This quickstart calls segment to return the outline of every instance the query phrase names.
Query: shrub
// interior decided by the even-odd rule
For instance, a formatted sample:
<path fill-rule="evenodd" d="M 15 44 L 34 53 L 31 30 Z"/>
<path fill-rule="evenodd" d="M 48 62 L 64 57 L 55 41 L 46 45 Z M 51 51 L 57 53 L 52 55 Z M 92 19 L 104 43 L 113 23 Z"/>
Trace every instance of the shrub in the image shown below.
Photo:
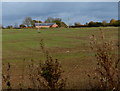
<path fill-rule="evenodd" d="M 48 51 L 46 51 L 45 47 L 44 49 L 44 44 L 42 39 L 40 45 L 43 52 L 46 58 L 46 60 L 42 64 L 40 60 L 38 64 L 37 65 L 33 59 L 31 59 L 31 63 L 27 64 L 29 65 L 24 65 L 25 63 L 25 58 L 23 61 L 23 66 L 21 78 L 23 78 L 16 84 L 12 83 L 12 85 L 18 86 L 17 85 L 21 88 L 18 89 L 22 89 L 48 89 L 61 89 L 65 88 L 66 81 L 65 77 L 63 80 L 62 75 L 63 71 L 59 62 L 56 58 L 55 60 L 51 57 L 53 56 L 50 56 Z M 4 74 L 3 75 L 3 80 L 5 84 L 5 89 L 10 90 L 14 88 L 11 86 L 11 79 L 12 75 L 11 74 L 11 69 L 12 71 L 10 63 L 8 63 L 6 72 L 8 73 Z M 25 77 L 25 72 L 26 68 L 24 67 L 28 67 L 27 70 L 28 70 L 28 74 L 27 73 L 26 75 L 28 75 L 28 78 L 27 80 Z M 30 83 L 25 84 L 24 82 L 28 80 L 29 78 Z"/>
<path fill-rule="evenodd" d="M 63 71 L 60 64 L 56 58 L 55 60 L 51 57 L 53 56 L 50 56 L 48 51 L 46 51 L 44 47 L 43 40 L 41 40 L 41 44 L 40 42 L 41 48 L 46 57 L 46 59 L 44 63 L 39 65 L 38 71 L 38 75 L 42 77 L 43 77 L 45 82 L 43 82 L 45 86 L 49 89 L 61 89 L 65 88 L 65 85 L 66 79 L 63 79 L 62 76 Z"/>
<path fill-rule="evenodd" d="M 118 68 L 118 64 L 120 59 L 118 57 L 116 53 L 114 53 L 118 48 L 118 46 L 112 41 L 107 41 L 105 40 L 103 32 L 101 30 L 101 35 L 102 35 L 100 40 L 102 41 L 100 43 L 99 39 L 98 41 L 94 35 L 92 35 L 91 40 L 91 48 L 95 53 L 95 55 L 97 63 L 97 68 L 95 69 L 95 73 L 93 78 L 92 79 L 95 79 L 96 83 L 93 84 L 91 81 L 90 79 L 90 85 L 92 88 L 93 89 L 98 89 L 102 90 L 100 89 L 109 90 L 118 90 L 120 85 L 119 72 Z M 87 75 L 90 77 L 91 78 L 91 75 Z"/>

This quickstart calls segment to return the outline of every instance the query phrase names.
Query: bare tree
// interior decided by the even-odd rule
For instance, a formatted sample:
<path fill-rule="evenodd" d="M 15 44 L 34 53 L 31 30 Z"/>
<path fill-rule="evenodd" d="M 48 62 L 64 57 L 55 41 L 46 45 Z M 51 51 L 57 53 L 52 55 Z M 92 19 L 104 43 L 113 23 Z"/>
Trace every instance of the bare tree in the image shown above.
<path fill-rule="evenodd" d="M 27 25 L 27 27 L 31 26 L 32 24 L 32 18 L 31 17 L 27 17 L 23 20 L 23 24 Z"/>
<path fill-rule="evenodd" d="M 107 24 L 108 23 L 104 20 L 105 21 L 102 21 L 103 26 L 106 26 Z"/>

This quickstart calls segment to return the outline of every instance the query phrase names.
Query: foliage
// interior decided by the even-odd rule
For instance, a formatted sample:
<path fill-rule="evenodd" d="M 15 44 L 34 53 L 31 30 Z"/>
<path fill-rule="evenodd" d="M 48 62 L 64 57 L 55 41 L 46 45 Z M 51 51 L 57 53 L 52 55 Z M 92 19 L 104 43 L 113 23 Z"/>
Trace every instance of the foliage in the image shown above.
<path fill-rule="evenodd" d="M 48 17 L 45 21 L 45 23 L 50 23 L 57 22 L 61 22 L 61 19 L 60 18 L 56 18 Z"/>
<path fill-rule="evenodd" d="M 110 22 L 111 23 L 107 23 L 105 20 L 101 22 L 97 22 L 91 21 L 90 22 L 85 24 L 86 25 L 80 25 L 80 24 L 76 22 L 73 24 L 75 25 L 71 27 L 100 27 L 104 26 L 102 27 L 113 26 L 120 26 L 120 20 L 111 19 Z"/>
<path fill-rule="evenodd" d="M 110 24 L 112 24 L 116 22 L 116 20 L 115 19 L 111 19 L 110 22 Z"/>
<path fill-rule="evenodd" d="M 12 24 L 11 26 L 8 26 L 5 28 L 9 29 L 13 29 L 13 28 Z"/>
<path fill-rule="evenodd" d="M 75 22 L 73 26 L 72 24 L 68 26 L 72 27 L 70 28 L 81 27 L 100 27 L 115 26 L 120 26 L 120 20 L 111 19 L 109 23 L 108 24 L 105 20 L 101 22 L 96 22 L 92 21 L 88 22 L 87 23 L 82 25 L 82 24 L 79 23 L 81 22 Z M 22 25 L 25 25 L 28 27 L 33 28 L 35 27 L 35 23 L 42 23 L 42 21 L 38 20 L 32 20 L 32 18 L 31 17 L 27 17 L 23 20 L 23 24 L 19 25 L 15 25 L 14 29 L 15 28 L 19 27 L 17 26 L 22 26 L 19 28 L 23 28 L 26 27 Z M 57 27 L 62 27 L 67 28 L 68 27 L 66 23 L 61 20 L 63 19 L 59 18 L 55 18 L 49 17 L 43 22 L 46 23 L 55 23 L 59 26 Z M 8 26 L 5 28 L 11 29 L 14 27 L 12 26 L 8 25 L 10 26 Z"/>
<path fill-rule="evenodd" d="M 32 23 L 31 23 L 33 27 L 35 27 L 35 23 L 42 23 L 42 21 L 38 20 L 32 20 Z"/>
<path fill-rule="evenodd" d="M 120 26 L 120 20 L 112 21 L 112 19 L 110 24 L 109 22 L 109 26 Z"/>
<path fill-rule="evenodd" d="M 98 27 L 102 26 L 102 23 L 100 22 L 94 22 L 92 21 L 88 23 L 88 26 L 91 27 Z"/>
<path fill-rule="evenodd" d="M 48 17 L 45 21 L 45 23 L 55 23 L 60 27 L 65 27 L 66 29 L 67 26 L 62 20 L 61 18 L 56 18 Z"/>
<path fill-rule="evenodd" d="M 102 20 L 102 25 L 105 27 L 107 24 L 108 23 L 104 20 L 103 22 Z"/>
<path fill-rule="evenodd" d="M 25 28 L 26 27 L 23 23 L 22 25 L 21 23 L 20 28 Z"/>
<path fill-rule="evenodd" d="M 63 22 L 61 22 L 61 27 L 67 28 L 68 26 Z"/>
<path fill-rule="evenodd" d="M 75 22 L 74 25 L 77 26 L 81 25 L 80 22 Z"/>

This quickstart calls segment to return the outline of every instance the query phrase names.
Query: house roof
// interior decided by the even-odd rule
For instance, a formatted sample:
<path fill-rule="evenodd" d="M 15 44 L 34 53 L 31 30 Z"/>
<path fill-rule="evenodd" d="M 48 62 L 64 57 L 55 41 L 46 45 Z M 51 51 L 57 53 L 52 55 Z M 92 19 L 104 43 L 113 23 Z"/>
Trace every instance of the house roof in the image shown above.
<path fill-rule="evenodd" d="M 35 26 L 51 26 L 57 23 L 35 23 Z"/>

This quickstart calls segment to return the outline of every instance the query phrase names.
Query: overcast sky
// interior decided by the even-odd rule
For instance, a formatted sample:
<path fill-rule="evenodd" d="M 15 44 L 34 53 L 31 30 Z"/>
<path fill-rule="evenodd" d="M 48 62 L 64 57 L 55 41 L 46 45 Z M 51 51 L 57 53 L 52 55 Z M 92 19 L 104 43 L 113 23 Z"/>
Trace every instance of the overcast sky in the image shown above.
<path fill-rule="evenodd" d="M 116 2 L 3 2 L 2 5 L 2 19 L 3 25 L 15 25 L 15 23 L 20 24 L 21 24 L 24 18 L 28 16 L 32 17 L 34 19 L 38 19 L 43 21 L 49 17 L 55 17 L 62 18 L 62 20 L 68 24 L 73 24 L 75 22 L 80 22 L 81 24 L 85 24 L 86 22 L 93 21 L 104 21 L 102 20 L 110 21 L 112 18 L 117 19 L 118 19 L 118 3 Z"/>

